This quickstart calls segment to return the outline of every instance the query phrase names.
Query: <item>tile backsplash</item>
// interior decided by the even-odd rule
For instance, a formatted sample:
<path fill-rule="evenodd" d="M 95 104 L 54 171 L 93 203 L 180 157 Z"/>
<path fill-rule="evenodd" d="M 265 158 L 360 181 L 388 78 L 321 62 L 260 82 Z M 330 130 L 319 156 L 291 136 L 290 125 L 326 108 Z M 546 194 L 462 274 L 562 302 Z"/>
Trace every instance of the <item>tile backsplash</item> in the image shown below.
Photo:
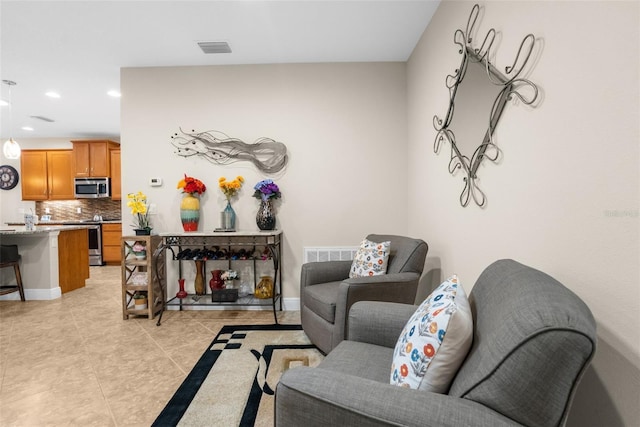
<path fill-rule="evenodd" d="M 96 215 L 100 215 L 105 219 L 121 219 L 121 200 L 114 200 L 110 199 L 85 199 L 53 201 L 37 201 L 35 204 L 35 213 L 40 217 L 46 214 L 46 208 L 48 208 L 53 221 L 68 220 L 76 220 L 91 219 Z M 80 213 L 77 211 L 80 207 Z"/>

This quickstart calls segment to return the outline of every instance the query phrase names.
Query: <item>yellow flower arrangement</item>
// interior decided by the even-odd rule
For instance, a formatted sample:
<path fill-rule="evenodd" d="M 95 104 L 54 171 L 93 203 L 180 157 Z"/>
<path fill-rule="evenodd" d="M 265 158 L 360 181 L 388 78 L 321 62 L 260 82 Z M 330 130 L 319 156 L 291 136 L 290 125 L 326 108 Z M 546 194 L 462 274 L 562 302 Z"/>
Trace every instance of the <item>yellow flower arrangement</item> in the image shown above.
<path fill-rule="evenodd" d="M 244 182 L 244 178 L 241 176 L 237 176 L 234 180 L 230 181 L 226 181 L 226 177 L 219 177 L 219 187 L 225 196 L 228 201 L 239 192 Z"/>
<path fill-rule="evenodd" d="M 144 229 L 151 230 L 150 224 L 149 213 L 148 209 L 147 196 L 140 191 L 137 193 L 130 193 L 126 196 L 128 200 L 127 205 L 131 210 L 131 214 L 134 215 L 134 227 L 138 229 Z"/>

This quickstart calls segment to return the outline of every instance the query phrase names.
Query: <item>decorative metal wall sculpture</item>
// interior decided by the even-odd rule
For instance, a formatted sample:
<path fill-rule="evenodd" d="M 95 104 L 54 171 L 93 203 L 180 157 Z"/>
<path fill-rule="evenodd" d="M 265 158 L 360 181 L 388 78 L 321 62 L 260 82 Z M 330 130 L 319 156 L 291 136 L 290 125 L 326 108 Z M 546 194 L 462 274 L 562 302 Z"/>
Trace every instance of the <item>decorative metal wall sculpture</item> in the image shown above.
<path fill-rule="evenodd" d="M 438 153 L 442 144 L 448 141 L 451 145 L 451 156 L 449 164 L 449 171 L 452 175 L 461 168 L 464 172 L 464 188 L 460 196 L 460 204 L 466 208 L 471 198 L 480 208 L 486 204 L 486 197 L 477 184 L 477 171 L 483 159 L 488 159 L 495 162 L 499 155 L 499 149 L 493 142 L 493 135 L 500 116 L 507 102 L 515 96 L 526 105 L 530 105 L 538 98 L 538 87 L 527 79 L 520 77 L 531 57 L 536 38 L 530 33 L 523 39 L 512 65 L 504 67 L 505 74 L 500 73 L 491 62 L 491 49 L 496 37 L 496 31 L 493 27 L 488 31 L 480 47 L 475 49 L 472 44 L 473 29 L 479 13 L 479 6 L 475 3 L 470 14 L 465 32 L 458 28 L 454 35 L 454 43 L 460 47 L 459 52 L 462 56 L 460 66 L 453 74 L 446 77 L 446 85 L 449 90 L 450 100 L 448 109 L 444 120 L 434 115 L 433 124 L 437 132 L 434 144 L 434 152 Z M 461 148 L 461 141 L 457 141 L 451 126 L 457 99 L 463 79 L 472 80 L 469 67 L 471 63 L 471 68 L 482 67 L 489 85 L 495 87 L 496 96 L 490 95 L 493 102 L 489 116 L 488 124 L 480 145 L 471 147 L 472 153 L 469 158 L 470 151 L 465 152 Z M 468 124 L 466 118 L 460 121 L 457 117 L 456 126 L 459 131 Z M 473 111 L 477 117 L 478 110 Z"/>
<path fill-rule="evenodd" d="M 238 139 L 230 137 L 220 131 L 190 132 L 185 132 L 180 128 L 181 135 L 177 133 L 171 136 L 171 143 L 177 150 L 176 154 L 183 157 L 201 156 L 213 163 L 223 165 L 243 161 L 251 162 L 261 171 L 265 173 L 277 173 L 286 166 L 288 159 L 286 146 L 282 143 L 269 138 L 260 138 L 253 143 L 246 143 Z"/>

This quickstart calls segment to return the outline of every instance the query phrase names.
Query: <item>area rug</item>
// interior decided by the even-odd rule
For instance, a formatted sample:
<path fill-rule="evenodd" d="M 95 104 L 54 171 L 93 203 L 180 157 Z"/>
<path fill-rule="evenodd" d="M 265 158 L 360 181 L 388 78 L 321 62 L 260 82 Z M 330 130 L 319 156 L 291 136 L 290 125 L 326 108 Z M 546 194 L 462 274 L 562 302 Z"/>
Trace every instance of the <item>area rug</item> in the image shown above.
<path fill-rule="evenodd" d="M 244 325 L 228 326 L 223 327 L 155 421 L 153 426 L 273 426 L 273 411 L 275 387 L 282 373 L 289 368 L 302 365 L 315 366 L 323 359 L 322 353 L 309 342 L 300 325 Z"/>

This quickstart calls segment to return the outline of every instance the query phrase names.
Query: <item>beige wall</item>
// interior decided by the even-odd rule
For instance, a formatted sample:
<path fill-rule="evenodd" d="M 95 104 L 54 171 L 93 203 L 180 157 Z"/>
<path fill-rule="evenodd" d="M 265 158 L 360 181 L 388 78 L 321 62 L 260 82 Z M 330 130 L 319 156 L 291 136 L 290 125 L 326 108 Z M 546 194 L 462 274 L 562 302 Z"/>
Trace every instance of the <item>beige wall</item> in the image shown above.
<path fill-rule="evenodd" d="M 541 103 L 534 109 L 519 105 L 509 105 L 495 137 L 504 154 L 498 165 L 486 164 L 480 169 L 480 184 L 488 197 L 487 208 L 458 206 L 462 177 L 447 174 L 448 146 L 438 156 L 433 153 L 432 115 L 445 113 L 447 94 L 443 78 L 458 65 L 452 41 L 454 30 L 465 26 L 472 2 L 443 2 L 408 64 L 331 64 L 123 69 L 122 78 L 123 193 L 142 190 L 158 208 L 153 220 L 156 231 L 179 230 L 178 207 L 181 194 L 174 187 L 184 172 L 204 180 L 210 187 L 203 200 L 203 230 L 215 229 L 224 199 L 215 186 L 219 176 L 245 175 L 248 184 L 234 203 L 241 228 L 253 228 L 257 204 L 249 187 L 264 176 L 248 165 L 216 166 L 199 159 L 183 159 L 174 154 L 169 137 L 180 128 L 203 130 L 216 129 L 249 142 L 266 135 L 287 144 L 291 161 L 285 172 L 275 177 L 285 196 L 278 205 L 278 220 L 285 233 L 285 297 L 298 297 L 297 285 L 303 246 L 352 245 L 368 232 L 404 233 L 425 239 L 430 244 L 425 288 L 455 271 L 470 288 L 484 267 L 498 258 L 513 258 L 549 273 L 575 291 L 591 308 L 598 323 L 599 345 L 597 355 L 578 392 L 568 425 L 640 426 L 638 398 L 640 391 L 640 294 L 638 205 L 639 195 L 639 7 L 637 2 L 485 2 L 478 25 L 481 32 L 494 25 L 499 31 L 498 63 L 503 66 L 514 56 L 521 38 L 530 31 L 537 36 L 539 49 L 530 77 L 541 87 Z M 150 188 L 147 183 L 150 177 L 163 177 L 164 187 Z M 2 213 L 6 218 L 6 193 L 18 194 L 17 189 L 2 194 Z M 130 216 L 123 206 L 123 224 L 126 232 Z"/>
<path fill-rule="evenodd" d="M 457 200 L 463 186 L 461 174 L 453 177 L 447 172 L 449 146 L 444 147 L 439 155 L 432 153 L 435 131 L 430 123 L 434 114 L 445 114 L 447 94 L 443 79 L 458 66 L 457 47 L 452 43 L 454 30 L 465 27 L 473 2 L 443 2 L 408 62 L 409 164 L 409 233 L 425 238 L 430 244 L 427 266 L 435 280 L 456 272 L 469 289 L 485 266 L 499 258 L 512 258 L 547 272 L 577 293 L 590 307 L 598 323 L 599 347 L 592 368 L 588 371 L 579 390 L 569 425 L 584 426 L 640 425 L 638 398 L 640 391 L 640 294 L 638 205 L 639 197 L 639 2 L 484 2 L 478 24 L 481 34 L 493 26 L 499 31 L 497 58 L 499 66 L 510 65 L 521 39 L 530 32 L 537 36 L 539 49 L 530 77 L 541 89 L 541 102 L 534 110 L 519 103 L 509 105 L 497 130 L 496 141 L 504 153 L 498 165 L 487 163 L 479 170 L 480 184 L 488 197 L 487 208 L 461 207 Z"/>
<path fill-rule="evenodd" d="M 255 183 L 266 177 L 248 163 L 221 166 L 212 164 L 201 158 L 182 158 L 175 154 L 169 137 L 180 129 L 202 131 L 217 130 L 250 143 L 261 137 L 269 137 L 286 144 L 290 159 L 286 170 L 274 177 L 284 196 L 276 203 L 278 227 L 284 229 L 284 298 L 297 298 L 302 251 L 304 246 L 355 245 L 369 232 L 406 234 L 407 179 L 406 92 L 406 63 L 367 64 L 277 65 L 123 69 L 121 77 L 122 101 L 121 129 L 123 194 L 143 190 L 158 209 L 152 221 L 156 231 L 180 230 L 179 209 L 181 194 L 175 186 L 184 173 L 201 179 L 209 188 L 202 199 L 200 231 L 211 230 L 220 226 L 219 213 L 224 207 L 224 197 L 217 187 L 218 177 L 244 175 L 247 183 L 233 203 L 238 216 L 238 228 L 256 230 L 255 216 L 259 202 L 251 197 Z M 164 183 L 162 187 L 148 187 L 150 177 L 161 177 Z M 123 225 L 126 232 L 130 217 L 129 210 L 123 205 Z"/>

